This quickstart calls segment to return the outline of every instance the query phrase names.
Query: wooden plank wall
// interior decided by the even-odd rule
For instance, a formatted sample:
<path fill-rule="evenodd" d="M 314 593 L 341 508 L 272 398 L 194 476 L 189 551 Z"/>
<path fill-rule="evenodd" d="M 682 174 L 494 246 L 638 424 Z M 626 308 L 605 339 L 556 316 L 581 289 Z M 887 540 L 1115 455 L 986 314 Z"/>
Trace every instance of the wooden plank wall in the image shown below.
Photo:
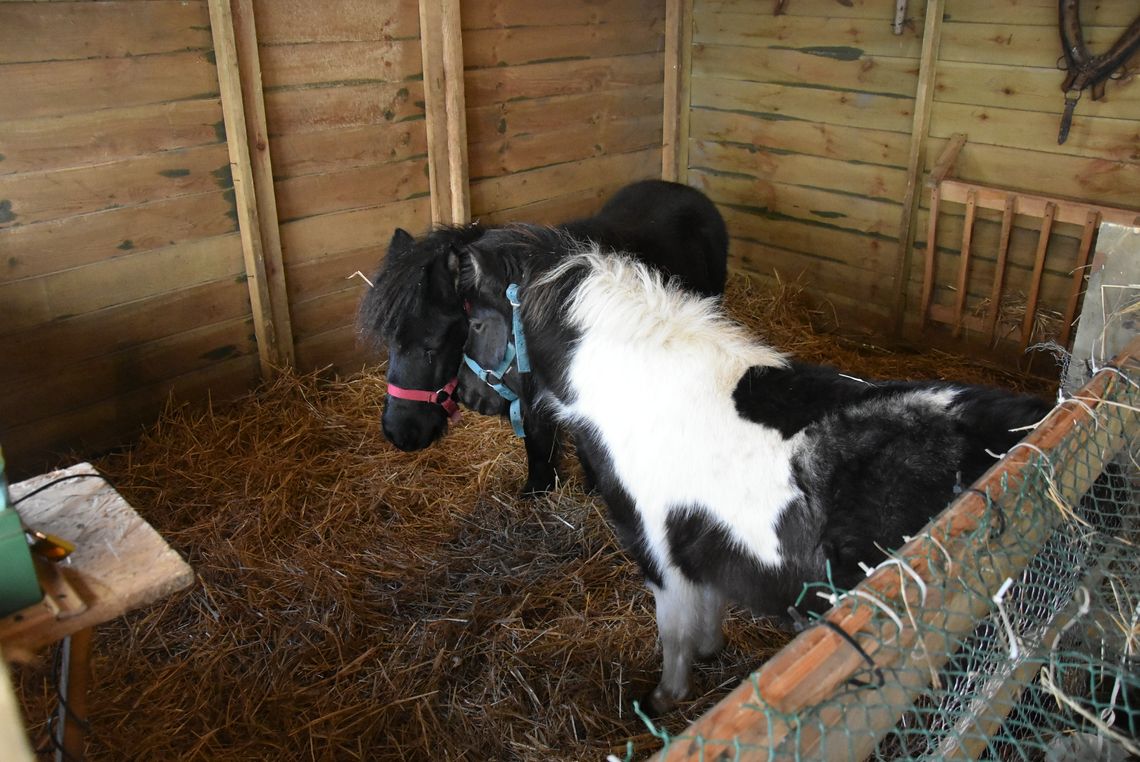
<path fill-rule="evenodd" d="M 418 233 L 430 226 L 426 139 L 417 0 L 331 0 L 319 4 L 300 0 L 255 0 L 254 6 L 283 253 L 298 366 L 305 370 L 327 366 L 346 372 L 358 370 L 368 358 L 357 345 L 351 322 L 365 282 L 350 275 L 358 270 L 370 275 L 380 260 L 396 226 Z"/>
<path fill-rule="evenodd" d="M 462 6 L 471 208 L 473 217 L 488 222 L 515 220 L 553 224 L 596 211 L 602 200 L 626 182 L 661 176 L 664 25 L 664 0 L 598 0 L 594 2 L 535 3 L 531 0 L 497 0 L 493 3 L 468 0 Z"/>
<path fill-rule="evenodd" d="M 764 282 L 801 282 L 815 299 L 829 301 L 849 326 L 877 332 L 888 326 L 893 264 L 906 172 L 923 21 L 921 3 L 912 2 L 912 21 L 900 36 L 892 34 L 893 3 L 859 0 L 846 4 L 789 0 L 782 15 L 773 15 L 774 4 L 732 0 L 695 0 L 693 13 L 691 99 L 687 182 L 705 191 L 720 206 L 730 229 L 732 266 Z"/>
<path fill-rule="evenodd" d="M 251 182 L 261 211 L 276 209 L 283 273 L 297 367 L 349 373 L 374 360 L 357 342 L 352 321 L 365 282 L 351 275 L 374 270 L 397 226 L 421 234 L 432 224 L 419 3 L 415 0 L 242 0 L 232 3 L 238 66 L 216 60 L 209 0 L 0 1 L 0 327 L 0 440 L 16 473 L 32 474 L 65 452 L 90 453 L 129 440 L 157 416 L 172 391 L 179 400 L 226 399 L 257 384 L 259 359 L 218 75 L 229 85 L 240 76 L 255 170 L 242 189 L 242 211 L 251 208 Z M 484 220 L 555 222 L 595 211 L 605 196 L 628 181 L 660 175 L 665 0 L 597 0 L 587 3 L 533 3 L 528 0 L 460 3 L 472 212 Z"/>
<path fill-rule="evenodd" d="M 160 410 L 172 390 L 182 398 L 223 397 L 248 387 L 258 376 L 258 364 L 240 244 L 206 0 L 149 0 L 145 2 L 0 2 L 0 193 L 0 430 L 0 440 L 16 473 L 35 467 L 27 454 L 102 447 L 136 434 Z"/>
<path fill-rule="evenodd" d="M 968 139 L 951 174 L 960 178 L 988 185 L 1010 186 L 1036 194 L 1065 197 L 1113 206 L 1140 208 L 1140 82 L 1109 81 L 1104 100 L 1097 102 L 1086 91 L 1078 104 L 1068 140 L 1059 146 L 1056 139 L 1065 98 L 1060 88 L 1065 74 L 1056 69 L 1061 52 L 1055 0 L 946 0 L 929 134 L 928 171 L 953 132 L 967 133 Z M 1034 263 L 1040 219 L 1019 216 L 1015 218 L 1006 273 L 1007 295 L 1000 304 L 998 334 L 1006 340 L 1006 352 L 1020 354 L 1021 321 Z M 1047 252 L 1034 341 L 1053 338 L 1061 326 L 1082 231 L 1081 226 L 1056 224 Z M 985 212 L 974 225 L 965 313 L 978 314 L 988 306 L 1001 226 L 1000 212 Z M 944 204 L 939 217 L 935 305 L 954 305 L 965 206 Z M 1081 3 L 1085 40 L 1093 53 L 1105 51 L 1140 11 L 1136 0 L 1105 0 Z M 914 263 L 920 265 L 926 249 L 929 193 L 922 196 Z M 908 326 L 913 336 L 922 266 L 910 268 Z M 964 342 L 988 340 L 965 333 Z"/>
<path fill-rule="evenodd" d="M 773 4 L 740 0 L 694 0 L 687 180 L 717 200 L 730 226 L 733 266 L 762 280 L 799 280 L 813 299 L 830 305 L 844 330 L 883 334 L 891 332 L 899 229 L 905 190 L 926 3 L 912 0 L 902 36 L 891 34 L 894 3 L 854 0 L 849 3 L 786 1 L 783 15 L 773 15 Z M 964 131 L 969 137 L 952 174 L 968 180 L 1125 207 L 1140 207 L 1140 85 L 1133 81 L 1110 82 L 1104 102 L 1081 99 L 1068 142 L 1058 147 L 1056 139 L 1063 98 L 1056 0 L 946 0 L 933 72 L 933 100 L 927 134 L 914 137 L 926 145 L 924 180 L 952 134 Z M 1003 358 L 1013 362 L 1019 349 L 1017 297 L 1028 289 L 1039 221 L 1018 216 L 1010 251 L 1008 317 Z M 1041 307 L 1051 313 L 1063 310 L 1081 229 L 1059 224 L 1048 252 Z M 983 309 L 993 278 L 1001 216 L 986 212 L 976 224 L 966 310 Z M 940 220 L 936 304 L 953 304 L 964 215 L 962 205 L 944 205 Z M 1085 37 L 1092 51 L 1104 51 L 1138 12 L 1135 0 L 1105 0 L 1084 4 Z M 930 194 L 922 188 L 915 240 L 905 277 L 907 335 L 932 341 L 915 333 Z M 968 345 L 988 345 L 988 339 L 965 332 L 961 340 Z"/>

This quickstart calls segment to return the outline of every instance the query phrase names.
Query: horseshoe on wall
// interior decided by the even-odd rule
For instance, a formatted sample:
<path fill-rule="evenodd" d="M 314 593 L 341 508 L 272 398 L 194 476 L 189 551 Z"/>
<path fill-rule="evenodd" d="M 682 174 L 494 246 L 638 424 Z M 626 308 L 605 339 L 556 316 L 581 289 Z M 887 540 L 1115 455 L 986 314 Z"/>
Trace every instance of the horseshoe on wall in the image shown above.
<path fill-rule="evenodd" d="M 1133 21 L 1106 53 L 1099 55 L 1091 54 L 1084 42 L 1079 10 L 1079 0 L 1059 0 L 1059 24 L 1061 41 L 1064 53 L 1064 63 L 1058 65 L 1068 72 L 1061 88 L 1065 95 L 1065 105 L 1058 136 L 1058 144 L 1063 144 L 1067 139 L 1075 107 L 1084 89 L 1091 88 L 1093 101 L 1100 100 L 1104 94 L 1105 83 L 1140 47 L 1140 15 Z"/>

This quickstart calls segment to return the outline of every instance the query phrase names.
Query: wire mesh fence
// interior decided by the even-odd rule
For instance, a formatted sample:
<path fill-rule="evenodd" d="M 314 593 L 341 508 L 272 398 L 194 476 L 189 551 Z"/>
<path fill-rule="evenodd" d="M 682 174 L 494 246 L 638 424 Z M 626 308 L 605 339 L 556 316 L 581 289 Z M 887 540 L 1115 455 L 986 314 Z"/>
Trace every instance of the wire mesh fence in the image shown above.
<path fill-rule="evenodd" d="M 868 572 L 867 579 L 850 592 L 823 585 L 804 594 L 828 597 L 835 605 L 729 696 L 680 735 L 672 736 L 648 724 L 663 742 L 662 759 L 848 759 L 1125 760 L 1140 755 L 1140 383 L 1140 340 L 1135 340 L 1116 361 L 1055 409 L 1051 416 L 916 538 Z"/>

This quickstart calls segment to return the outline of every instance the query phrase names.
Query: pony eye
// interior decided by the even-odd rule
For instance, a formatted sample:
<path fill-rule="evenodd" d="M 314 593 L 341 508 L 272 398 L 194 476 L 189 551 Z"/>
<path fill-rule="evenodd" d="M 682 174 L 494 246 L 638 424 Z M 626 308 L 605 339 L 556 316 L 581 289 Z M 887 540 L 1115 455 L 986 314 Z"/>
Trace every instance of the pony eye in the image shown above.
<path fill-rule="evenodd" d="M 470 329 L 477 333 L 481 333 L 484 329 L 484 325 L 483 321 L 476 320 L 470 322 Z"/>

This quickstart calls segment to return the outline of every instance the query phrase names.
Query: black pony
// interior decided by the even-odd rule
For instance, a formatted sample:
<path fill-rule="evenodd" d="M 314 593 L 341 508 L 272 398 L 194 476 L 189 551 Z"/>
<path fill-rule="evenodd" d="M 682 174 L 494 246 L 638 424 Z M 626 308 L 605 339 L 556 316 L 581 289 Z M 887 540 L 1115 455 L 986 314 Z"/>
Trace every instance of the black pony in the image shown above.
<path fill-rule="evenodd" d="M 517 246 L 487 257 L 474 245 L 463 260 L 460 287 L 473 312 L 506 327 L 519 322 L 533 368 L 526 381 L 534 404 L 570 428 L 593 471 L 618 535 L 641 568 L 654 595 L 663 656 L 662 678 L 650 697 L 650 709 L 661 713 L 688 694 L 693 657 L 712 655 L 722 644 L 721 620 L 725 604 L 734 600 L 760 615 L 783 617 L 808 583 L 830 580 L 845 590 L 864 577 L 859 564 L 883 561 L 882 548 L 896 548 L 995 462 L 992 454 L 1009 450 L 1051 407 L 1040 399 L 993 389 L 942 382 L 866 382 L 823 367 L 791 362 L 726 317 L 717 301 L 683 292 L 631 258 L 608 255 L 551 230 L 533 230 L 531 247 Z M 479 362 L 491 362 L 505 350 L 486 326 L 469 334 L 466 352 Z M 512 300 L 504 296 L 511 283 L 520 287 Z"/>
<path fill-rule="evenodd" d="M 386 255 L 359 307 L 357 325 L 363 338 L 388 349 L 388 393 L 381 422 L 385 436 L 402 451 L 424 449 L 446 432 L 448 421 L 458 415 L 454 392 L 469 321 L 456 288 L 458 258 L 469 246 L 478 245 L 485 254 L 511 238 L 500 228 L 472 225 L 441 227 L 418 239 L 397 228 Z M 594 242 L 606 249 L 627 250 L 699 294 L 710 296 L 724 293 L 728 239 L 724 221 L 712 202 L 701 192 L 682 184 L 650 179 L 630 184 L 613 195 L 595 216 L 565 223 L 559 229 L 576 240 Z M 558 453 L 556 429 L 549 420 L 528 414 L 524 423 L 529 474 L 523 492 L 545 492 L 554 486 Z M 476 409 L 491 414 L 506 414 L 509 406 L 497 397 Z"/>

